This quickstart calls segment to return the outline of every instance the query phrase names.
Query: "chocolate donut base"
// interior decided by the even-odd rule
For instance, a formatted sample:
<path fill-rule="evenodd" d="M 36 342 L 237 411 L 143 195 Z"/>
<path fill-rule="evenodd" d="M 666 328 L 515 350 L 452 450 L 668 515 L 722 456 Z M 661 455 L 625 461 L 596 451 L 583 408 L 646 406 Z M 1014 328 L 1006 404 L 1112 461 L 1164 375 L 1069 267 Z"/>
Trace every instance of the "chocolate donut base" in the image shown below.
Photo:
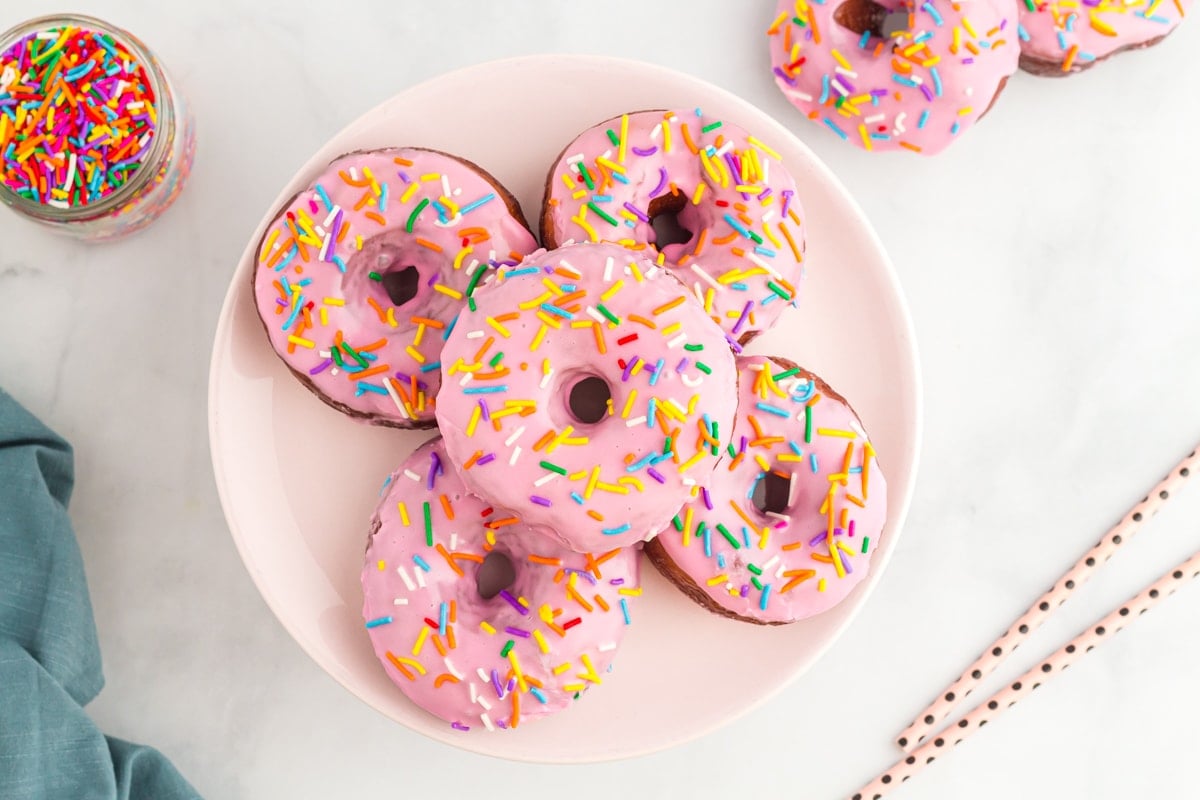
<path fill-rule="evenodd" d="M 1063 71 L 1061 60 L 1052 61 L 1039 59 L 1022 52 L 1019 59 L 1019 66 L 1022 71 L 1041 77 L 1065 77 L 1085 71 L 1100 63 L 1126 51 L 1145 49 L 1160 43 L 1170 32 L 1146 41 L 1124 46 L 1100 58 L 1090 61 L 1081 62 L 1076 59 L 1069 70 Z"/>
<path fill-rule="evenodd" d="M 428 429 L 436 427 L 436 419 L 431 416 L 428 420 L 398 419 L 361 411 L 332 399 L 319 389 L 309 375 L 294 368 L 276 350 L 276 354 L 297 380 L 327 405 L 365 424 L 408 430 L 419 429 Z M 487 171 L 469 160 L 431 148 L 398 146 L 373 150 L 354 150 L 339 156 L 334 161 L 353 155 L 375 152 L 379 150 L 402 149 L 435 153 L 454 160 L 475 172 L 491 185 L 497 196 L 503 201 L 511 216 L 533 234 L 516 198 Z M 312 189 L 307 187 L 289 197 L 276 212 L 262 239 L 256 252 L 260 251 L 273 224 L 299 196 Z M 251 299 L 255 299 L 256 278 L 259 270 L 267 267 L 258 263 L 250 275 Z M 255 302 L 256 313 L 267 335 L 270 331 L 267 320 L 262 317 Z"/>
<path fill-rule="evenodd" d="M 783 621 L 779 620 L 767 621 L 741 615 L 719 604 L 689 575 L 676 564 L 656 537 L 645 544 L 644 551 L 648 559 L 664 577 L 678 588 L 688 597 L 712 613 L 734 620 L 760 625 L 785 625 L 798 620 Z M 765 356 L 770 360 L 785 370 L 798 369 L 800 375 L 814 382 L 821 394 L 849 406 L 845 399 L 831 388 L 823 379 L 788 359 L 776 356 Z"/>

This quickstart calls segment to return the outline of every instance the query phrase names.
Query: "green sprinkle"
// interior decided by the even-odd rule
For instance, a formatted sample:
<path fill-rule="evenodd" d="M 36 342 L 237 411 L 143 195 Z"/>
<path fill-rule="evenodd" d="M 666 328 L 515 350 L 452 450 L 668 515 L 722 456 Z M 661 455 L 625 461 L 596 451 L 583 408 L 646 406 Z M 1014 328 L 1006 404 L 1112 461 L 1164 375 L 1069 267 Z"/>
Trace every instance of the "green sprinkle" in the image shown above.
<path fill-rule="evenodd" d="M 486 272 L 486 268 L 480 265 L 472 275 L 465 292 L 466 295 L 470 296 L 473 292 L 482 278 L 483 274 Z"/>
<path fill-rule="evenodd" d="M 718 523 L 716 528 L 733 547 L 736 550 L 740 549 L 741 545 L 737 540 L 722 523 Z"/>
<path fill-rule="evenodd" d="M 606 133 L 611 142 L 615 146 L 619 146 L 620 141 L 619 137 L 612 129 L 608 129 Z"/>
<path fill-rule="evenodd" d="M 812 407 L 806 404 L 805 411 L 805 443 L 812 443 Z"/>
<path fill-rule="evenodd" d="M 497 367 L 497 366 L 504 356 L 504 352 L 499 352 L 487 363 L 493 368 Z"/>
<path fill-rule="evenodd" d="M 684 349 L 690 352 L 702 351 L 705 347 L 701 344 L 685 344 Z"/>
<path fill-rule="evenodd" d="M 671 437 L 667 437 L 664 441 L 664 446 L 662 452 L 663 455 L 667 455 L 672 452 L 672 448 L 673 442 Z"/>
<path fill-rule="evenodd" d="M 762 591 L 763 589 L 763 585 L 757 577 L 752 577 L 751 582 L 755 589 Z"/>
<path fill-rule="evenodd" d="M 353 349 L 348 343 L 343 341 L 341 346 L 345 353 L 353 358 L 364 368 L 370 367 L 367 359 Z"/>
<path fill-rule="evenodd" d="M 1030 11 L 1036 11 L 1036 5 L 1033 0 L 1025 0 L 1026 5 Z"/>
<path fill-rule="evenodd" d="M 506 643 L 500 653 L 501 658 L 506 658 L 514 646 L 515 644 L 514 640 L 509 639 Z"/>
<path fill-rule="evenodd" d="M 792 22 L 797 25 L 803 27 L 807 27 L 807 23 L 797 16 L 792 17 Z"/>
<path fill-rule="evenodd" d="M 552 472 L 562 475 L 567 475 L 567 470 L 560 466 L 547 461 L 541 461 L 540 466 Z"/>
<path fill-rule="evenodd" d="M 676 530 L 683 533 L 683 524 L 681 518 L 677 515 L 672 519 L 672 523 Z"/>
<path fill-rule="evenodd" d="M 711 375 L 712 371 L 710 367 L 702 362 L 698 361 L 694 363 L 698 369 L 707 375 Z"/>
<path fill-rule="evenodd" d="M 751 563 L 747 563 L 747 568 L 755 575 L 762 575 L 762 569 Z"/>
<path fill-rule="evenodd" d="M 620 320 L 616 317 L 602 304 L 597 304 L 597 310 L 611 322 L 615 325 L 620 324 Z"/>
<path fill-rule="evenodd" d="M 796 367 L 773 375 L 772 378 L 775 381 L 779 381 L 798 374 L 800 368 Z"/>
<path fill-rule="evenodd" d="M 727 451 L 730 457 L 736 457 L 737 453 L 735 448 L 731 441 L 727 446 Z"/>
<path fill-rule="evenodd" d="M 861 551 L 862 554 L 866 554 L 868 551 L 870 541 L 869 537 L 864 537 L 862 546 Z"/>
<path fill-rule="evenodd" d="M 411 234 L 415 223 L 419 215 L 424 208 L 429 205 L 430 200 L 426 197 L 416 206 L 406 222 L 406 232 Z"/>
<path fill-rule="evenodd" d="M 580 173 L 584 179 L 585 184 L 589 190 L 595 190 L 595 185 L 591 176 L 586 167 L 582 162 L 579 166 Z"/>
<path fill-rule="evenodd" d="M 773 281 L 769 281 L 768 286 L 776 295 L 785 300 L 792 300 L 791 296 L 779 285 Z"/>
<path fill-rule="evenodd" d="M 468 306 L 470 311 L 475 312 L 477 309 L 475 298 L 471 295 L 468 299 Z"/>
<path fill-rule="evenodd" d="M 431 511 L 429 502 L 423 502 L 423 510 L 426 545 L 430 547 L 434 546 L 432 528 Z"/>
<path fill-rule="evenodd" d="M 702 133 L 707 133 L 711 131 L 721 127 L 722 123 L 721 121 L 717 121 L 701 128 Z"/>
<path fill-rule="evenodd" d="M 589 208 L 612 226 L 616 227 L 620 224 L 616 219 L 601 209 L 593 202 L 589 201 L 587 207 Z"/>
<path fill-rule="evenodd" d="M 372 271 L 367 274 L 369 278 L 374 281 L 380 282 L 382 281 L 382 277 L 378 272 Z"/>
<path fill-rule="evenodd" d="M 335 347 L 331 351 L 331 356 L 336 365 L 340 368 L 344 368 L 345 365 L 341 355 L 340 349 Z"/>

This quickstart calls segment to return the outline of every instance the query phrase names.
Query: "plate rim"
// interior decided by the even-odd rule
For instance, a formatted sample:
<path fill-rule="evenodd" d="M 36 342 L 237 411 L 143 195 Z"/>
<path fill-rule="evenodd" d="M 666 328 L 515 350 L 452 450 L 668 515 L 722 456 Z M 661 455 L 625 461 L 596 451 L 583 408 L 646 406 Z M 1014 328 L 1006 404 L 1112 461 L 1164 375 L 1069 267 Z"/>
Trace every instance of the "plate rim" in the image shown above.
<path fill-rule="evenodd" d="M 368 708 L 413 732 L 464 751 L 507 761 L 536 764 L 587 764 L 611 762 L 646 756 L 691 743 L 759 709 L 789 687 L 828 652 L 860 614 L 883 577 L 903 532 L 920 471 L 924 426 L 924 390 L 919 346 L 909 304 L 890 256 L 868 216 L 831 168 L 801 139 L 773 115 L 727 89 L 683 71 L 637 59 L 590 54 L 544 53 L 513 56 L 475 63 L 432 76 L 388 96 L 335 132 L 295 171 L 266 209 L 236 264 L 218 314 L 209 361 L 207 407 L 210 460 L 221 510 L 242 563 L 267 607 L 300 648 L 322 671 Z M 855 214 L 868 234 L 868 244 L 879 254 L 886 283 L 897 301 L 903 336 L 913 368 L 912 388 L 914 415 L 905 423 L 912 437 L 912 454 L 908 480 L 902 497 L 889 497 L 890 544 L 871 566 L 871 573 L 858 589 L 863 595 L 803 668 L 797 669 L 775 687 L 723 718 L 689 729 L 685 734 L 635 752 L 586 754 L 571 759 L 498 754 L 481 745 L 486 737 L 440 735 L 413 727 L 368 701 L 322 660 L 310 639 L 292 626 L 281 610 L 283 605 L 265 585 L 246 553 L 243 531 L 233 516 L 226 472 L 216 446 L 222 424 L 217 401 L 221 380 L 220 344 L 227 338 L 240 286 L 248 280 L 242 265 L 252 262 L 255 249 L 272 213 L 290 196 L 289 184 L 308 170 L 324 148 L 366 122 L 402 96 L 466 74 L 487 69 L 504 69 L 528 62 L 544 62 L 549 67 L 562 60 L 597 68 L 617 66 L 627 69 L 658 73 L 661 77 L 695 83 L 728 101 L 749 106 L 760 112 L 775 127 L 772 136 L 786 137 L 806 153 L 811 167 Z"/>

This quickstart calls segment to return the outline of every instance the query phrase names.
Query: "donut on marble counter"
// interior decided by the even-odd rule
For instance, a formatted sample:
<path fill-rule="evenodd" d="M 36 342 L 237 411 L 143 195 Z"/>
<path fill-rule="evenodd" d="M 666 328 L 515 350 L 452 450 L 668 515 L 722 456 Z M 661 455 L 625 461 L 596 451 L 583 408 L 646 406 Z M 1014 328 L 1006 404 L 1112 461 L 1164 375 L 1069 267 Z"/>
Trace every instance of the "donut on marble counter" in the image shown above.
<path fill-rule="evenodd" d="M 416 450 L 387 481 L 373 519 L 362 575 L 365 624 L 375 651 L 388 675 L 413 702 L 460 730 L 511 728 L 568 708 L 577 696 L 603 681 L 631 618 L 631 608 L 640 594 L 638 552 L 615 549 L 593 555 L 569 551 L 470 494 L 450 465 L 441 439 L 434 439 Z"/>
<path fill-rule="evenodd" d="M 252 280 L 257 309 L 275 352 L 305 386 L 334 408 L 368 423 L 404 428 L 432 426 L 442 343 L 465 300 L 498 264 L 515 263 L 537 247 L 516 201 L 495 179 L 470 162 L 439 152 L 414 147 L 351 153 L 332 162 L 309 188 L 292 197 L 267 229 L 259 248 Z"/>
<path fill-rule="evenodd" d="M 1016 0 L 974 0 L 968 3 L 943 0 L 833 0 L 827 3 L 805 0 L 779 0 L 777 15 L 768 32 L 775 81 L 790 102 L 809 117 L 855 145 L 870 151 L 902 148 L 932 156 L 946 148 L 989 110 L 1010 76 L 1017 70 L 1019 55 Z"/>
<path fill-rule="evenodd" d="M 1149 47 L 1159 42 L 1182 21 L 1191 4 L 1190 0 L 1020 0 L 1021 69 L 1033 74 L 1050 77 L 1061 77 L 1079 72 L 1119 52 Z"/>
<path fill-rule="evenodd" d="M 666 530 L 646 545 L 645 552 L 662 573 L 699 604 L 716 613 L 746 622 L 778 625 L 817 615 L 839 603 L 866 575 L 886 519 L 887 487 L 873 448 L 858 419 L 846 401 L 817 376 L 780 357 L 745 356 L 738 359 L 741 384 L 738 415 L 727 452 L 730 458 L 718 468 L 708 489 L 699 488 Z"/>
<path fill-rule="evenodd" d="M 493 281 L 478 291 L 449 336 L 442 355 L 443 380 L 436 416 L 447 450 L 468 488 L 581 553 L 641 543 L 669 521 L 696 484 L 706 485 L 720 456 L 719 443 L 732 426 L 737 400 L 737 369 L 725 336 L 679 282 L 638 253 L 610 243 L 582 244 L 533 254 L 517 267 L 502 267 Z"/>
<path fill-rule="evenodd" d="M 627 113 L 586 130 L 563 150 L 549 172 L 541 221 L 542 243 L 549 249 L 574 241 L 614 241 L 635 249 L 652 248 L 646 256 L 671 270 L 724 330 L 743 344 L 773 325 L 785 308 L 795 304 L 803 270 L 805 230 L 795 182 L 775 150 L 734 124 L 696 111 L 656 111 Z"/>

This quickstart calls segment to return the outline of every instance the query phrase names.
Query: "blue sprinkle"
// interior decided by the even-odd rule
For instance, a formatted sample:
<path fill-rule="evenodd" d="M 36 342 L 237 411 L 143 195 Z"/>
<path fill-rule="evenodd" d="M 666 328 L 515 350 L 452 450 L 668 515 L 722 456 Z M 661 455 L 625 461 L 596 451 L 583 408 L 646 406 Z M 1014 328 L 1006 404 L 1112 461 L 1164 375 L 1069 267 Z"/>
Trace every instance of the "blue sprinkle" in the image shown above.
<path fill-rule="evenodd" d="M 629 184 L 629 179 L 623 175 L 614 171 L 611 175 L 612 178 L 623 184 Z"/>
<path fill-rule="evenodd" d="M 625 624 L 627 625 L 631 624 L 631 621 L 626 598 L 622 596 L 619 601 L 624 619 Z"/>
<path fill-rule="evenodd" d="M 943 96 L 943 87 L 940 75 L 936 67 L 931 67 L 929 70 L 934 82 L 935 92 L 936 96 L 940 97 Z"/>
<path fill-rule="evenodd" d="M 546 704 L 548 701 L 546 694 L 542 690 L 537 687 L 530 687 L 530 693 L 534 695 L 538 700 L 541 704 Z"/>
<path fill-rule="evenodd" d="M 582 505 L 585 503 L 584 498 L 577 492 L 572 491 L 570 494 L 571 499 L 574 500 L 577 504 Z"/>
<path fill-rule="evenodd" d="M 657 361 L 650 379 L 649 384 L 652 388 L 656 384 L 660 376 L 665 365 L 665 360 L 660 358 Z M 655 398 L 651 398 L 652 403 Z M 652 411 L 650 415 L 652 417 Z"/>
<path fill-rule="evenodd" d="M 609 202 L 613 199 L 611 195 L 594 195 L 592 199 L 594 203 L 595 202 L 605 203 Z"/>
<path fill-rule="evenodd" d="M 444 342 L 446 341 L 458 322 L 460 315 L 456 315 L 450 322 L 447 326 L 442 336 Z"/>
<path fill-rule="evenodd" d="M 423 373 L 433 372 L 431 371 L 439 370 L 441 366 L 441 362 L 439 361 L 419 366 L 419 371 Z"/>
<path fill-rule="evenodd" d="M 423 570 L 427 572 L 431 572 L 431 568 L 429 565 L 420 555 L 414 554 L 413 559 L 414 563 Z"/>
<path fill-rule="evenodd" d="M 859 41 L 859 45 L 860 49 L 865 49 L 869 41 L 870 37 L 870 30 L 864 30 L 861 37 Z"/>
<path fill-rule="evenodd" d="M 703 530 L 703 539 L 705 556 L 710 558 L 712 557 L 711 534 L 711 530 L 705 526 Z"/>
<path fill-rule="evenodd" d="M 815 452 L 810 453 L 810 459 L 811 469 L 814 474 L 819 472 L 817 457 Z"/>
<path fill-rule="evenodd" d="M 569 320 L 574 319 L 573 314 L 549 303 L 542 303 L 540 307 L 543 310 L 549 313 L 554 314 Z"/>
<path fill-rule="evenodd" d="M 604 535 L 618 535 L 628 531 L 632 527 L 628 522 L 618 527 L 601 529 Z"/>
<path fill-rule="evenodd" d="M 653 396 L 648 403 L 648 410 L 646 420 L 646 428 L 654 428 L 657 400 Z"/>
<path fill-rule="evenodd" d="M 960 123 L 956 120 L 951 127 L 951 134 L 956 136 L 960 129 Z"/>
<path fill-rule="evenodd" d="M 385 213 L 387 205 L 389 186 L 386 182 L 381 185 L 381 192 L 378 201 L 378 208 L 381 213 Z"/>
<path fill-rule="evenodd" d="M 828 100 L 829 94 L 829 86 L 830 82 L 829 75 L 825 74 L 822 78 L 822 92 L 818 100 L 818 104 L 823 104 Z"/>
<path fill-rule="evenodd" d="M 751 548 L 749 531 L 746 526 L 742 526 L 743 542 L 747 549 Z"/>
<path fill-rule="evenodd" d="M 295 303 L 292 311 L 282 327 L 282 330 L 288 330 L 295 321 L 305 304 L 303 295 L 302 294 Z"/>
<path fill-rule="evenodd" d="M 494 193 L 490 193 L 485 196 L 470 203 L 460 208 L 460 214 L 464 215 L 483 205 L 492 200 L 497 196 Z"/>
<path fill-rule="evenodd" d="M 827 117 L 823 117 L 823 122 L 832 130 L 840 136 L 844 141 L 849 139 L 848 135 L 831 120 Z M 773 292 L 771 296 L 774 296 Z"/>
<path fill-rule="evenodd" d="M 440 605 L 439 614 L 439 635 L 445 635 L 448 618 L 448 604 L 443 600 Z"/>
<path fill-rule="evenodd" d="M 735 218 L 730 214 L 726 213 L 724 216 L 725 221 L 745 238 L 750 239 L 750 231 Z"/>
<path fill-rule="evenodd" d="M 927 2 L 922 5 L 922 9 L 929 13 L 934 20 L 936 25 L 940 27 L 942 26 L 944 21 L 942 17 L 934 7 L 928 2 Z"/>
<path fill-rule="evenodd" d="M 719 553 L 717 557 L 717 561 L 718 569 L 724 569 L 726 565 L 725 557 L 723 553 Z"/>
<path fill-rule="evenodd" d="M 528 267 L 524 268 L 502 272 L 500 276 L 506 279 L 522 275 L 529 274 L 538 273 L 539 269 L 536 267 Z"/>
<path fill-rule="evenodd" d="M 761 245 L 759 245 L 754 248 L 754 252 L 759 255 L 770 258 L 775 257 L 776 253 L 772 250 Z"/>
<path fill-rule="evenodd" d="M 762 411 L 781 417 L 785 418 L 789 417 L 789 412 L 785 410 L 761 401 L 756 404 L 756 408 Z"/>
<path fill-rule="evenodd" d="M 897 74 L 893 74 L 892 77 L 894 81 L 908 87 L 915 88 L 919 87 L 918 83 L 910 78 Z"/>
<path fill-rule="evenodd" d="M 344 260 L 341 256 L 334 254 L 329 258 L 338 266 L 340 273 L 345 273 L 347 268 Z"/>
<path fill-rule="evenodd" d="M 365 626 L 368 630 L 383 625 L 393 623 L 393 616 L 385 616 L 366 621 Z"/>
<path fill-rule="evenodd" d="M 930 113 L 929 109 L 924 109 L 918 121 L 918 129 L 922 129 L 926 124 L 928 120 Z"/>
<path fill-rule="evenodd" d="M 1018 24 L 1017 29 L 1018 37 L 1021 41 L 1026 42 L 1030 41 L 1030 36 L 1022 24 Z"/>
<path fill-rule="evenodd" d="M 803 456 L 803 452 L 797 443 L 793 441 L 789 441 L 788 445 L 795 455 L 799 456 Z"/>
<path fill-rule="evenodd" d="M 885 141 L 890 140 L 890 136 L 884 133 L 874 132 L 869 135 L 871 139 Z"/>
<path fill-rule="evenodd" d="M 484 394 L 490 394 L 503 393 L 508 391 L 507 385 L 500 385 L 498 386 L 492 386 L 466 387 L 461 390 L 463 394 L 473 395 Z"/>
<path fill-rule="evenodd" d="M 744 282 L 739 281 L 729 284 L 728 287 L 739 291 L 747 291 L 750 287 Z"/>
<path fill-rule="evenodd" d="M 635 472 L 651 464 L 655 456 L 655 453 L 650 453 L 630 465 L 626 468 L 627 472 Z"/>
<path fill-rule="evenodd" d="M 319 183 L 314 187 L 316 192 L 328 210 L 332 212 L 334 208 L 334 206 L 326 192 L 326 190 Z"/>
<path fill-rule="evenodd" d="M 1057 33 L 1057 39 L 1061 50 L 1068 50 L 1067 46 L 1064 32 L 1060 30 Z"/>
<path fill-rule="evenodd" d="M 760 601 L 760 609 L 765 610 L 767 609 L 771 587 L 771 584 L 766 584 L 763 589 Z"/>
<path fill-rule="evenodd" d="M 357 382 L 356 396 L 359 396 L 364 393 L 370 392 L 382 395 L 387 395 L 388 393 L 384 387 L 361 381 Z"/>

